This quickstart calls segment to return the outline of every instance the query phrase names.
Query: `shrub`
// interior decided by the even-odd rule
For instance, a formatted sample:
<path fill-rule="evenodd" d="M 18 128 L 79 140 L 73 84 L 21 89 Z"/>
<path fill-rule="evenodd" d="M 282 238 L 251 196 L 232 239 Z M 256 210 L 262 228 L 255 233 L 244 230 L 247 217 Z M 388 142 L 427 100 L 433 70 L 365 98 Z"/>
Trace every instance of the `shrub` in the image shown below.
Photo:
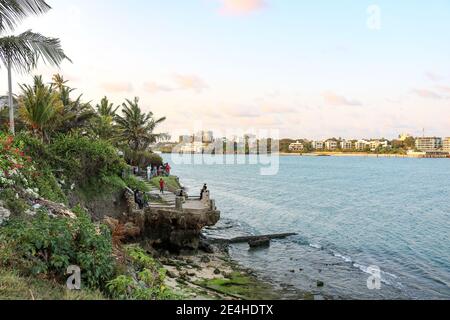
<path fill-rule="evenodd" d="M 127 149 L 125 153 L 125 158 L 128 164 L 132 165 L 136 165 L 140 167 L 141 168 L 145 168 L 149 166 L 156 166 L 158 167 L 163 164 L 163 159 L 157 154 L 147 151 L 135 151 Z"/>
<path fill-rule="evenodd" d="M 130 261 L 133 268 L 132 274 L 125 275 L 121 275 L 107 283 L 107 288 L 111 297 L 115 299 L 148 300 L 158 300 L 173 299 L 177 297 L 167 289 L 164 285 L 166 274 L 166 270 L 145 252 L 142 248 L 133 245 L 125 248 L 125 254 Z"/>
<path fill-rule="evenodd" d="M 137 190 L 136 189 L 143 192 L 149 192 L 150 190 L 149 186 L 144 181 L 140 180 L 134 176 L 129 176 L 123 179 L 127 186 L 128 187 L 133 190 Z"/>
<path fill-rule="evenodd" d="M 83 284 L 90 288 L 100 288 L 114 276 L 114 260 L 112 254 L 111 234 L 105 226 L 98 227 L 92 223 L 88 215 L 78 208 L 73 211 L 78 214 L 78 219 L 72 220 L 68 218 L 53 218 L 43 211 L 39 212 L 36 217 L 28 221 L 26 220 L 13 219 L 0 229 L 0 264 L 20 270 L 25 275 L 51 275 L 60 279 L 64 277 L 68 265 L 76 265 L 81 267 Z"/>
<path fill-rule="evenodd" d="M 93 180 L 97 180 L 106 177 L 121 174 L 122 170 L 125 169 L 125 164 L 119 155 L 117 150 L 110 143 L 100 140 L 92 140 L 86 137 L 75 135 L 69 135 L 65 136 L 61 135 L 49 146 L 49 150 L 57 157 L 53 167 L 60 169 L 67 178 L 72 181 L 81 186 L 87 184 Z"/>
<path fill-rule="evenodd" d="M 27 177 L 36 170 L 33 168 L 30 157 L 26 156 L 23 150 L 23 144 L 12 136 L 0 132 L 0 187 L 9 187 L 17 185 L 27 188 L 28 186 L 28 182 Z"/>

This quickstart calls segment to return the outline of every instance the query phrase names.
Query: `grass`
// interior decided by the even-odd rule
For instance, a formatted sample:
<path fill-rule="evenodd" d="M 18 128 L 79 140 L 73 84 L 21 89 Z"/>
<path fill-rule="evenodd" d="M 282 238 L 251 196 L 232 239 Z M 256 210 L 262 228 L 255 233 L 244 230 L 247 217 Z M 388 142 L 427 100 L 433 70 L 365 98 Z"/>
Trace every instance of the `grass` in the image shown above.
<path fill-rule="evenodd" d="M 150 183 L 154 186 L 159 189 L 159 182 L 161 178 L 165 181 L 166 189 L 171 192 L 175 192 L 180 189 L 181 189 L 181 185 L 180 185 L 176 176 L 170 176 L 168 177 L 156 177 L 151 180 Z"/>
<path fill-rule="evenodd" d="M 217 278 L 210 280 L 204 280 L 197 283 L 199 285 L 207 289 L 211 289 L 224 294 L 238 297 L 244 300 L 262 300 L 273 299 L 277 297 L 271 291 L 270 287 L 247 275 L 243 275 L 239 272 L 234 272 L 227 278 Z"/>
<path fill-rule="evenodd" d="M 105 300 L 106 298 L 99 292 L 94 292 L 86 290 L 74 291 L 67 290 L 65 286 L 50 280 L 42 279 L 35 277 L 23 277 L 12 271 L 6 270 L 0 270 L 0 300 Z"/>

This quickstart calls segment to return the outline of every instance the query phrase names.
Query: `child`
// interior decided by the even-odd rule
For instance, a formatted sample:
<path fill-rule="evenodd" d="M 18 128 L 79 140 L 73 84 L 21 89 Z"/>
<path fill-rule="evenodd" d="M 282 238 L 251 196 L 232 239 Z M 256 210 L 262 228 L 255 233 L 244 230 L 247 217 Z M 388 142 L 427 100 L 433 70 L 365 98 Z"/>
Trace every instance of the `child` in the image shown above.
<path fill-rule="evenodd" d="M 162 194 L 164 194 L 164 190 L 165 184 L 164 180 L 161 178 L 159 182 L 160 188 L 161 195 Z"/>

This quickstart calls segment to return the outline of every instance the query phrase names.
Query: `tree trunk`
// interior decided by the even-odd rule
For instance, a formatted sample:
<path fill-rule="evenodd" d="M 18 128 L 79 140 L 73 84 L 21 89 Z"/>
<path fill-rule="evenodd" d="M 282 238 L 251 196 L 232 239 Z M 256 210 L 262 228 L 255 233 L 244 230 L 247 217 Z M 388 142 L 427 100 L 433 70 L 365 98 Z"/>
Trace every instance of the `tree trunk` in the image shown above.
<path fill-rule="evenodd" d="M 9 90 L 8 97 L 9 108 L 10 126 L 10 130 L 13 135 L 15 134 L 14 112 L 13 98 L 12 85 L 12 74 L 10 58 L 8 60 L 8 67 L 7 65 L 8 71 L 8 86 Z"/>

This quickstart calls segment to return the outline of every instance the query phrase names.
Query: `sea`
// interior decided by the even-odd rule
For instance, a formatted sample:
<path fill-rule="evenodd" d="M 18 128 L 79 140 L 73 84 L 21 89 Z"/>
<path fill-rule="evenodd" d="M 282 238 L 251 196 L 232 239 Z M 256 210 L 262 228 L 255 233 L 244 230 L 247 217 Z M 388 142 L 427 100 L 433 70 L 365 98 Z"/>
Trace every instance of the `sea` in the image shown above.
<path fill-rule="evenodd" d="M 231 238 L 243 235 L 259 235 L 279 233 L 296 233 L 297 235 L 280 240 L 274 240 L 269 248 L 253 250 L 246 244 L 231 245 L 230 252 L 232 258 L 240 264 L 255 271 L 260 278 L 271 283 L 280 293 L 280 299 L 301 299 L 305 292 L 318 299 L 450 299 L 450 159 L 419 159 L 401 158 L 274 156 L 271 170 L 266 170 L 269 162 L 260 160 L 257 155 L 186 155 L 182 156 L 166 154 L 163 158 L 172 165 L 174 175 L 178 175 L 189 195 L 198 196 L 205 182 L 222 216 L 218 225 L 205 231 L 208 236 L 218 238 Z"/>

